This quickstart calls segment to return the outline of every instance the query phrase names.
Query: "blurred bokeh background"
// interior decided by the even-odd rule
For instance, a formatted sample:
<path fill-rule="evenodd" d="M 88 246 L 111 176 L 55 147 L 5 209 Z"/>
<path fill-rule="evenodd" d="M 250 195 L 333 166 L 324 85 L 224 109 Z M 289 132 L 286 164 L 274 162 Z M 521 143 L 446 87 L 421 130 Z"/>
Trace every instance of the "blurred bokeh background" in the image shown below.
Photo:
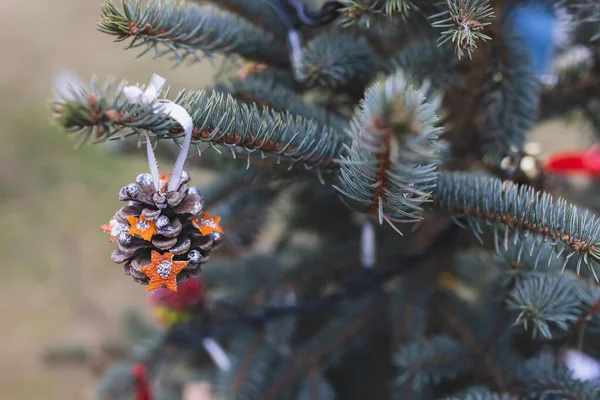
<path fill-rule="evenodd" d="M 53 76 L 60 70 L 71 69 L 86 81 L 95 73 L 102 79 L 112 76 L 134 83 L 147 83 L 153 72 L 161 74 L 175 90 L 185 87 L 201 88 L 211 80 L 212 68 L 208 62 L 173 71 L 170 60 L 135 59 L 135 53 L 122 51 L 123 45 L 96 31 L 101 0 L 1 0 L 0 5 L 0 34 L 6 45 L 0 63 L 0 226 L 4 227 L 0 234 L 0 317 L 2 328 L 0 344 L 0 376 L 1 398 L 13 400 L 46 399 L 83 399 L 90 383 L 94 383 L 93 369 L 77 367 L 49 367 L 43 361 L 45 353 L 65 346 L 98 349 L 107 343 L 121 343 L 124 335 L 123 319 L 128 310 L 145 311 L 145 290 L 122 273 L 121 268 L 110 261 L 109 255 L 113 247 L 99 227 L 108 220 L 119 206 L 118 190 L 148 168 L 142 157 L 121 157 L 110 153 L 103 144 L 75 150 L 76 141 L 53 126 L 50 111 Z"/>
<path fill-rule="evenodd" d="M 175 90 L 182 88 L 201 88 L 211 81 L 213 67 L 208 63 L 177 69 L 166 59 L 154 60 L 149 56 L 136 60 L 136 52 L 122 51 L 123 46 L 95 30 L 101 0 L 1 0 L 0 5 L 0 35 L 4 40 L 3 54 L 0 58 L 0 224 L 0 319 L 2 323 L 0 346 L 0 379 L 1 397 L 8 400 L 43 399 L 47 400 L 84 399 L 103 365 L 101 357 L 85 364 L 94 368 L 75 366 L 49 367 L 43 358 L 47 352 L 61 347 L 85 348 L 92 353 L 109 343 L 122 343 L 124 335 L 124 317 L 130 309 L 145 313 L 145 290 L 121 273 L 121 269 L 110 261 L 109 255 L 112 248 L 107 237 L 99 228 L 120 205 L 117 198 L 118 190 L 148 168 L 143 157 L 119 156 L 98 145 L 75 150 L 76 141 L 62 132 L 52 123 L 49 105 L 54 73 L 70 68 L 86 81 L 95 73 L 102 79 L 112 76 L 132 82 L 146 83 L 153 72 L 161 74 Z M 541 142 L 544 153 L 587 145 L 572 124 L 559 122 L 536 129 L 534 137 Z"/>

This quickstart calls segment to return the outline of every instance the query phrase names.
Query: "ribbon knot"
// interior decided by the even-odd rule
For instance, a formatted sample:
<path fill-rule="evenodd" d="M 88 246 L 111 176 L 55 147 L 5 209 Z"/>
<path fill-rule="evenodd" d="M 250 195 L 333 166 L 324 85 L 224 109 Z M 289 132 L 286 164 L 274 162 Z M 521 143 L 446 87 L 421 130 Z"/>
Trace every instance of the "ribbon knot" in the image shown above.
<path fill-rule="evenodd" d="M 193 120 L 185 108 L 167 99 L 158 99 L 159 94 L 166 82 L 165 78 L 153 73 L 149 84 L 144 91 L 138 86 L 126 86 L 123 90 L 123 94 L 129 103 L 151 108 L 152 112 L 156 114 L 163 114 L 180 124 L 185 133 L 184 141 L 179 154 L 176 160 L 167 185 L 167 191 L 177 190 L 179 186 L 185 162 L 189 153 L 191 141 L 191 137 L 194 126 Z M 155 155 L 148 135 L 146 134 L 147 153 L 150 171 L 153 177 L 154 185 L 157 191 L 161 191 L 160 184 L 160 175 Z"/>

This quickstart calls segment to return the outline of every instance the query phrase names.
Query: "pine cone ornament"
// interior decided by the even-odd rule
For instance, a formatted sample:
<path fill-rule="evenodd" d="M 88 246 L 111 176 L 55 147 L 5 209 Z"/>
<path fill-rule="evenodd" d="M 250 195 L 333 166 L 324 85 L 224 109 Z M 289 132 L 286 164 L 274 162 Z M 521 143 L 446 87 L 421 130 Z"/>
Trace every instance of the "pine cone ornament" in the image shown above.
<path fill-rule="evenodd" d="M 195 187 L 188 187 L 189 175 L 184 171 L 176 190 L 167 190 L 167 179 L 161 176 L 158 191 L 151 174 L 140 174 L 134 182 L 120 189 L 119 200 L 129 203 L 117 211 L 112 220 L 101 228 L 110 233 L 111 241 L 117 241 L 117 247 L 112 253 L 111 257 L 114 262 L 123 265 L 124 272 L 138 282 L 149 286 L 148 291 L 164 286 L 176 292 L 177 283 L 181 283 L 192 277 L 198 277 L 201 273 L 201 265 L 208 261 L 211 251 L 221 243 L 223 231 L 219 224 L 220 217 L 211 218 L 209 214 L 204 212 L 202 199 Z"/>
<path fill-rule="evenodd" d="M 202 199 L 196 189 L 187 185 L 190 180 L 189 174 L 183 170 L 189 151 L 194 124 L 192 118 L 184 108 L 166 99 L 157 99 L 165 82 L 164 78 L 154 74 L 145 92 L 138 86 L 127 86 L 122 90 L 129 103 L 151 108 L 153 113 L 164 114 L 181 125 L 185 133 L 182 148 L 168 177 L 161 176 L 149 135 L 145 133 L 148 162 L 150 173 L 139 174 L 135 182 L 120 189 L 119 200 L 129 203 L 116 212 L 114 217 L 101 228 L 110 234 L 111 242 L 117 239 L 117 247 L 112 253 L 112 261 L 123 265 L 124 272 L 140 283 L 148 285 L 147 292 L 164 286 L 177 293 L 177 285 L 192 277 L 198 277 L 201 273 L 201 265 L 208 260 L 211 251 L 219 245 L 222 239 L 223 231 L 219 224 L 221 217 L 212 217 L 204 211 Z"/>

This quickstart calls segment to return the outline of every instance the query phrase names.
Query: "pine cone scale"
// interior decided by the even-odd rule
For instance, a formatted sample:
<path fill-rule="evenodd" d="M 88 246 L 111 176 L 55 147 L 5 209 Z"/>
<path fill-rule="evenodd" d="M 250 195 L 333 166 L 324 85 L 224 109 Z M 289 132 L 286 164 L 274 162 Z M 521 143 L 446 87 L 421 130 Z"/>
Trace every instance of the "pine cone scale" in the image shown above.
<path fill-rule="evenodd" d="M 180 255 L 187 252 L 190 249 L 192 241 L 188 238 L 187 238 L 182 241 L 181 241 L 171 248 L 170 247 L 169 252 L 176 255 Z"/>
<path fill-rule="evenodd" d="M 145 219 L 150 220 L 156 220 L 161 214 L 160 210 L 153 210 L 145 208 L 144 208 L 141 213 L 142 217 L 143 215 Z"/>
<path fill-rule="evenodd" d="M 154 238 L 152 241 L 152 245 L 153 245 L 159 249 L 165 251 L 176 245 L 177 241 L 177 237 L 172 237 L 174 238 Z"/>

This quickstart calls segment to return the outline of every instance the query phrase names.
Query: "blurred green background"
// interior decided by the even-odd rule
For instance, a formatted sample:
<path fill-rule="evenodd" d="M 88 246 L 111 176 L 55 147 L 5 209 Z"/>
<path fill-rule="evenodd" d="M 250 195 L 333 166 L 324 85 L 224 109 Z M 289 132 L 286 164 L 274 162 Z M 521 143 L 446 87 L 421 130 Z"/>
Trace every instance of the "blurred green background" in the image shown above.
<path fill-rule="evenodd" d="M 102 144 L 74 151 L 76 141 L 53 125 L 49 109 L 54 74 L 63 69 L 72 69 L 86 81 L 95 73 L 102 79 L 112 76 L 134 83 L 147 83 L 153 72 L 161 74 L 175 90 L 185 87 L 200 88 L 210 81 L 212 74 L 209 63 L 173 70 L 170 60 L 135 59 L 136 53 L 122 51 L 123 46 L 95 30 L 101 0 L 2 0 L 0 6 L 0 36 L 4 38 L 4 52 L 0 62 L 0 212 L 1 240 L 0 316 L 3 322 L 0 346 L 0 376 L 1 398 L 9 400 L 34 399 L 87 399 L 86 390 L 94 378 L 89 370 L 80 368 L 48 368 L 40 361 L 44 351 L 57 346 L 82 344 L 92 349 L 109 340 L 118 341 L 122 333 L 123 311 L 134 308 L 145 310 L 145 289 L 123 274 L 120 267 L 110 261 L 111 245 L 99 226 L 107 221 L 121 205 L 117 198 L 118 190 L 148 168 L 142 157 L 120 157 L 110 154 Z"/>
<path fill-rule="evenodd" d="M 123 334 L 122 313 L 130 308 L 144 311 L 145 289 L 121 273 L 121 268 L 110 261 L 111 246 L 99 226 L 108 221 L 120 204 L 117 198 L 118 190 L 148 168 L 142 157 L 119 157 L 106 151 L 101 145 L 74 150 L 75 141 L 52 124 L 49 108 L 54 74 L 63 69 L 72 69 L 85 80 L 96 73 L 101 79 L 111 76 L 145 84 L 153 72 L 161 74 L 174 89 L 204 87 L 212 78 L 212 67 L 207 63 L 175 70 L 169 60 L 152 60 L 150 56 L 135 60 L 135 51 L 122 51 L 123 46 L 95 30 L 101 0 L 2 0 L 0 7 L 0 37 L 4 38 L 4 48 L 0 63 L 0 210 L 1 241 L 0 317 L 3 323 L 0 345 L 0 384 L 3 399 L 89 399 L 89 387 L 95 378 L 90 370 L 81 368 L 48 368 L 41 361 L 44 351 L 57 346 L 82 344 L 93 349 L 108 340 L 118 340 Z M 554 124 L 535 131 L 545 152 L 581 146 L 571 127 L 561 124 Z"/>

